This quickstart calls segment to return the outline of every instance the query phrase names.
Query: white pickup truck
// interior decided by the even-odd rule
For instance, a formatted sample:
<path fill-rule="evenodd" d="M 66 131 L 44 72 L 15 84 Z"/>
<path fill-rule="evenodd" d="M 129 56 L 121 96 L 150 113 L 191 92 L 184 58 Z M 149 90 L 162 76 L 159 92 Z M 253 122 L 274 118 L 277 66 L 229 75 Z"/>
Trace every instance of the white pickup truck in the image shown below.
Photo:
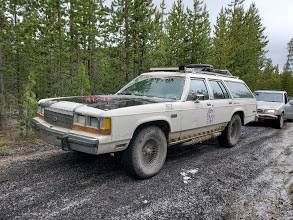
<path fill-rule="evenodd" d="M 241 133 L 241 126 L 256 120 L 256 100 L 253 94 L 243 81 L 231 75 L 228 71 L 216 70 L 210 65 L 196 64 L 178 68 L 156 68 L 147 73 L 141 75 L 130 82 L 114 95 L 98 95 L 83 97 L 69 97 L 44 99 L 39 101 L 39 109 L 37 115 L 33 120 L 33 126 L 40 136 L 49 143 L 60 147 L 65 150 L 70 150 L 93 154 L 115 153 L 122 161 L 126 169 L 132 174 L 139 178 L 148 178 L 158 173 L 165 162 L 168 146 L 190 141 L 199 142 L 218 136 L 219 143 L 225 147 L 231 147 L 237 144 Z"/>

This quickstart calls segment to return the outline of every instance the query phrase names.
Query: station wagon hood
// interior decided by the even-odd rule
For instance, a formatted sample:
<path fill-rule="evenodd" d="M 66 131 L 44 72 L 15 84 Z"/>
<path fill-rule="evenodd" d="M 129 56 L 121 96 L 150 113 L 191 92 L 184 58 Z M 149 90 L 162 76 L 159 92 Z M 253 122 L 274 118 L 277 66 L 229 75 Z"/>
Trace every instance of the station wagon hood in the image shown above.
<path fill-rule="evenodd" d="M 277 102 L 271 102 L 261 101 L 257 101 L 257 108 L 260 109 L 270 109 L 277 110 L 281 108 L 284 104 L 285 103 Z"/>
<path fill-rule="evenodd" d="M 67 111 L 73 111 L 87 108 L 88 109 L 97 109 L 105 111 L 121 108 L 134 106 L 148 104 L 171 101 L 157 98 L 139 97 L 135 96 L 131 96 L 109 95 L 105 95 L 103 96 L 90 96 L 70 97 L 66 97 L 50 99 L 45 99 L 40 101 L 40 104 L 44 106 L 49 107 L 56 109 L 61 109 Z"/>

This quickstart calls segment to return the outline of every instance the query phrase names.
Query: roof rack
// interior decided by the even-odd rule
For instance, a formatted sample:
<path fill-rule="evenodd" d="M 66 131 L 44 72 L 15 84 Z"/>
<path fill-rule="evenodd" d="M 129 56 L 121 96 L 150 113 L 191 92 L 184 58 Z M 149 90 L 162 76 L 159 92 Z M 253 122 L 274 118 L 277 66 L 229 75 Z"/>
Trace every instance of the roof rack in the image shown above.
<path fill-rule="evenodd" d="M 211 65 L 209 64 L 188 64 L 190 65 L 186 65 L 185 68 L 192 69 L 196 69 L 202 71 L 213 69 L 215 68 Z"/>
<path fill-rule="evenodd" d="M 166 72 L 164 71 L 169 72 L 177 72 L 179 71 L 179 67 L 163 67 L 159 68 L 150 68 L 150 71 L 153 72 Z"/>
<path fill-rule="evenodd" d="M 208 64 L 187 64 L 189 65 L 184 65 L 177 67 L 173 67 L 155 68 L 151 68 L 150 71 L 153 72 L 161 72 L 159 71 L 165 72 L 163 71 L 172 72 L 180 72 L 198 74 L 203 74 L 220 76 L 233 78 L 237 78 L 238 79 L 240 77 L 234 76 L 232 75 L 229 70 L 215 69 L 212 65 Z"/>

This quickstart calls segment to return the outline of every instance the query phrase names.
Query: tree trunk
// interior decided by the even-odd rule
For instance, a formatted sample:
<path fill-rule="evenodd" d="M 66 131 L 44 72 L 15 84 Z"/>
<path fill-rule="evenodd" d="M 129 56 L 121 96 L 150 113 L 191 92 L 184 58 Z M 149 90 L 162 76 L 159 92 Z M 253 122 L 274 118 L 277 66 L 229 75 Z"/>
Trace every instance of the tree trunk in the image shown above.
<path fill-rule="evenodd" d="M 3 61 L 3 52 L 2 45 L 0 42 L 0 129 L 5 126 L 5 114 L 6 104 L 4 92 L 4 84 Z M 2 31 L 1 24 L 0 26 L 0 32 Z M 0 19 L 0 24 L 2 23 Z"/>
<path fill-rule="evenodd" d="M 125 30 L 124 34 L 125 40 L 125 61 L 124 59 L 125 66 L 124 70 L 125 76 L 125 82 L 127 83 L 129 80 L 129 49 L 130 45 L 129 36 L 129 0 L 124 0 L 124 16 Z"/>

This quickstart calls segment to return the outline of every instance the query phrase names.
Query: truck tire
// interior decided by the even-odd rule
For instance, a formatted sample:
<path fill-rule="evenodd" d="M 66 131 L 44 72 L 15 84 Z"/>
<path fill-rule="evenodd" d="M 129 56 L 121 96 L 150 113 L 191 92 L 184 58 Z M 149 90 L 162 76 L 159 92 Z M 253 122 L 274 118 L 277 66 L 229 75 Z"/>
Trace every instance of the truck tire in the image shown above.
<path fill-rule="evenodd" d="M 218 141 L 221 146 L 229 148 L 233 147 L 238 143 L 241 133 L 241 119 L 239 115 L 238 114 L 234 114 L 231 119 L 231 120 L 226 127 L 222 133 L 218 138 Z"/>
<path fill-rule="evenodd" d="M 127 171 L 134 176 L 141 179 L 149 178 L 155 175 L 159 172 L 163 165 L 165 161 L 167 153 L 167 142 L 166 137 L 163 131 L 159 127 L 155 126 L 150 126 L 140 130 L 133 138 L 130 143 L 127 149 L 122 152 L 122 162 Z"/>
<path fill-rule="evenodd" d="M 277 118 L 279 119 L 277 119 L 275 124 L 276 128 L 281 129 L 283 128 L 284 124 L 284 113 L 283 113 Z"/>

